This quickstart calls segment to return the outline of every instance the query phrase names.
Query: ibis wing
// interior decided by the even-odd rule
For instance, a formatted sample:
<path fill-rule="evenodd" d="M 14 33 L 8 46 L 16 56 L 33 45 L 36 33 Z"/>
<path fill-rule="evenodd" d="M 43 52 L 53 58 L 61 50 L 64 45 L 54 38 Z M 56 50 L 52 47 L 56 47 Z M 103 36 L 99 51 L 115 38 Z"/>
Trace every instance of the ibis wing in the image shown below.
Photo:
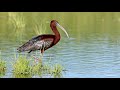
<path fill-rule="evenodd" d="M 46 38 L 42 37 L 45 35 L 40 35 L 38 36 L 33 38 L 17 49 L 19 52 L 28 51 L 32 52 L 30 51 L 40 50 L 44 48 L 44 50 L 45 50 L 52 46 L 54 40 L 54 36 L 52 35 L 46 35 L 50 38 Z"/>
<path fill-rule="evenodd" d="M 46 38 L 48 39 L 44 39 L 40 41 L 37 41 L 34 45 L 35 48 L 33 49 L 38 50 L 44 49 L 45 50 L 52 46 L 53 40 L 52 38 Z"/>
<path fill-rule="evenodd" d="M 19 52 L 28 51 L 30 50 L 30 52 L 33 48 L 34 50 L 34 43 L 37 41 L 32 41 L 30 40 L 17 49 Z"/>
<path fill-rule="evenodd" d="M 32 42 L 34 41 L 29 41 L 25 43 L 25 44 L 18 48 L 20 52 L 25 51 L 30 51 L 31 52 L 32 51 L 44 49 L 45 50 L 52 46 L 53 42 L 54 39 L 50 38 L 52 39 L 45 39 L 38 41 L 36 41 Z"/>

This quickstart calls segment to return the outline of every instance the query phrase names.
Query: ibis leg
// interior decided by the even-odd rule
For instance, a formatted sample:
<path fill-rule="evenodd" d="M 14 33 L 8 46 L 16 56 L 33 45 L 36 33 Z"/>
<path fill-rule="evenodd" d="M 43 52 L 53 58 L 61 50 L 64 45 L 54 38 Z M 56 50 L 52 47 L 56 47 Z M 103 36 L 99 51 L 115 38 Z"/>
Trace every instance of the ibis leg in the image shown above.
<path fill-rule="evenodd" d="M 42 61 L 44 51 L 44 49 L 41 49 L 40 54 L 41 59 L 39 59 L 40 61 L 41 63 Z"/>

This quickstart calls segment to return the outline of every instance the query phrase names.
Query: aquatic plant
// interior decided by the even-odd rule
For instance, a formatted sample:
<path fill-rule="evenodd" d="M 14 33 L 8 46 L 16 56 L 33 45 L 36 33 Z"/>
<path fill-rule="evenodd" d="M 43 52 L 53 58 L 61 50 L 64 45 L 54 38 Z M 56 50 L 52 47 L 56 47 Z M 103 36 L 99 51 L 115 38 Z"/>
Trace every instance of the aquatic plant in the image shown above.
<path fill-rule="evenodd" d="M 33 28 L 33 29 L 36 34 L 37 35 L 44 34 L 46 32 L 47 28 L 45 22 L 47 20 L 43 19 L 42 21 L 42 19 L 38 21 L 36 20 L 33 21 L 35 22 Z"/>
<path fill-rule="evenodd" d="M 19 56 L 17 60 L 13 65 L 13 71 L 14 75 L 22 75 L 20 74 L 27 75 L 31 75 L 31 66 L 29 65 L 30 61 L 26 59 L 26 57 Z"/>
<path fill-rule="evenodd" d="M 1 76 L 5 75 L 6 69 L 6 63 L 3 59 L 2 61 L 1 50 L 0 53 L 0 76 Z"/>
<path fill-rule="evenodd" d="M 44 74 L 50 74 L 51 68 L 51 66 L 50 65 L 46 63 L 46 64 L 43 65 L 42 69 Z"/>
<path fill-rule="evenodd" d="M 9 21 L 13 24 L 15 28 L 24 28 L 26 24 L 25 22 L 25 18 L 23 17 L 22 13 L 14 12 L 8 12 L 9 17 Z"/>
<path fill-rule="evenodd" d="M 38 63 L 32 66 L 32 73 L 33 75 L 37 75 L 42 76 L 42 68 L 43 66 L 41 62 Z"/>
<path fill-rule="evenodd" d="M 62 77 L 62 74 L 63 68 L 60 64 L 56 64 L 52 67 L 54 68 L 51 70 L 51 76 L 52 74 L 54 78 L 58 78 Z"/>
<path fill-rule="evenodd" d="M 43 65 L 40 63 L 37 64 L 32 67 L 32 71 L 33 75 L 39 75 L 41 77 L 45 75 L 49 76 L 53 76 L 54 78 L 58 78 L 62 77 L 62 74 L 63 68 L 60 64 L 56 64 L 53 66 L 51 66 L 47 64 L 43 64 Z"/>
<path fill-rule="evenodd" d="M 37 76 L 36 75 L 40 77 L 44 76 L 44 75 L 56 77 L 58 78 L 62 76 L 63 67 L 59 64 L 55 64 L 54 66 L 50 66 L 50 65 L 46 63 L 47 64 L 40 62 L 36 63 L 34 62 L 30 64 L 30 60 L 27 59 L 26 56 L 19 56 L 13 65 L 13 73 L 14 77 L 19 78 L 25 78 L 29 77 L 29 78 L 33 76 Z M 17 57 L 15 56 L 14 56 L 15 58 Z"/>
<path fill-rule="evenodd" d="M 6 75 L 5 74 L 6 70 L 6 62 L 4 60 L 0 60 L 0 76 Z"/>
<path fill-rule="evenodd" d="M 32 78 L 32 75 L 30 74 L 24 75 L 26 74 L 14 74 L 14 76 L 12 77 L 17 78 Z"/>
<path fill-rule="evenodd" d="M 41 77 L 45 75 L 46 75 L 50 74 L 50 70 L 51 68 L 48 64 L 44 64 L 40 62 L 38 62 L 38 63 L 32 66 L 32 74 L 35 75 L 39 75 Z"/>
<path fill-rule="evenodd" d="M 21 41 L 22 40 L 24 32 L 25 32 L 25 28 L 26 24 L 25 19 L 23 15 L 23 13 L 19 12 L 21 13 L 15 12 L 8 12 L 9 17 L 8 24 L 9 22 L 9 27 L 13 27 L 11 28 L 14 29 L 14 34 L 13 34 L 18 40 L 18 37 Z"/>

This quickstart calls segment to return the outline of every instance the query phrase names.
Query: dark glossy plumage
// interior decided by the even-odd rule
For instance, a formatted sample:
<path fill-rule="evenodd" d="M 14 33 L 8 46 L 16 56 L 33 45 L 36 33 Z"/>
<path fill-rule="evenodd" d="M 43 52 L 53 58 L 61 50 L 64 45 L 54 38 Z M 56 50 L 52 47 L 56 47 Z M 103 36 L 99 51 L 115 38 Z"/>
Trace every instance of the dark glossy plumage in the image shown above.
<path fill-rule="evenodd" d="M 40 35 L 33 38 L 24 44 L 20 47 L 18 48 L 19 52 L 28 51 L 29 51 L 29 53 L 32 51 L 38 50 L 42 50 L 41 51 L 42 54 L 43 50 L 45 51 L 46 50 L 54 45 L 55 35 L 53 35 L 47 34 L 49 35 L 46 34 L 44 35 Z"/>
<path fill-rule="evenodd" d="M 56 20 L 52 20 L 50 24 L 50 26 L 54 34 L 55 35 L 49 34 L 47 34 L 39 35 L 33 38 L 27 42 L 17 49 L 19 52 L 29 51 L 29 53 L 36 50 L 40 50 L 41 52 L 42 53 L 49 48 L 50 48 L 59 42 L 60 38 L 60 35 L 56 27 L 58 25 L 60 28 L 65 29 L 61 26 L 60 26 Z M 66 32 L 64 29 L 63 31 L 66 33 Z"/>

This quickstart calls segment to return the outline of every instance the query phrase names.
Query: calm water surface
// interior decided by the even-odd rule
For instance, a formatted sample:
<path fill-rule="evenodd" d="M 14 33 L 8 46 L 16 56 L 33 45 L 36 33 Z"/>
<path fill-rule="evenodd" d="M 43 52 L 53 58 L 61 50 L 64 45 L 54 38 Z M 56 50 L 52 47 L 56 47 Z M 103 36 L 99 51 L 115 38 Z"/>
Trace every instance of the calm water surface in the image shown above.
<path fill-rule="evenodd" d="M 52 33 L 48 23 L 45 22 L 49 22 L 53 19 L 56 19 L 66 30 L 69 34 L 70 38 L 66 38 L 68 37 L 59 29 L 61 36 L 61 41 L 56 45 L 52 48 L 51 48 L 44 53 L 43 62 L 49 62 L 52 64 L 58 63 L 64 66 L 64 67 L 67 71 L 63 73 L 63 77 L 66 78 L 107 78 L 111 77 L 113 78 L 120 77 L 120 13 L 104 13 L 100 12 L 98 13 L 76 12 L 78 13 L 73 12 L 69 13 L 65 12 L 58 13 L 49 13 L 45 12 L 33 13 L 18 13 L 6 12 L 0 14 L 0 49 L 2 53 L 2 57 L 6 62 L 7 60 L 7 72 L 4 78 L 7 78 L 12 77 L 12 67 L 11 63 L 15 61 L 14 56 L 16 52 L 16 48 L 23 44 L 25 42 L 32 38 L 33 36 L 37 36 L 39 34 L 48 33 Z M 40 26 L 41 26 L 40 30 L 45 29 L 38 33 L 37 33 L 34 26 L 37 22 L 39 27 Z M 32 52 L 31 55 L 36 54 L 37 57 L 39 57 L 39 51 L 35 51 L 37 52 Z M 14 20 L 16 20 L 16 24 L 15 22 L 13 23 Z M 20 53 L 23 54 L 27 54 L 26 52 L 24 53 Z M 16 19 L 20 17 L 23 17 L 19 19 Z"/>

